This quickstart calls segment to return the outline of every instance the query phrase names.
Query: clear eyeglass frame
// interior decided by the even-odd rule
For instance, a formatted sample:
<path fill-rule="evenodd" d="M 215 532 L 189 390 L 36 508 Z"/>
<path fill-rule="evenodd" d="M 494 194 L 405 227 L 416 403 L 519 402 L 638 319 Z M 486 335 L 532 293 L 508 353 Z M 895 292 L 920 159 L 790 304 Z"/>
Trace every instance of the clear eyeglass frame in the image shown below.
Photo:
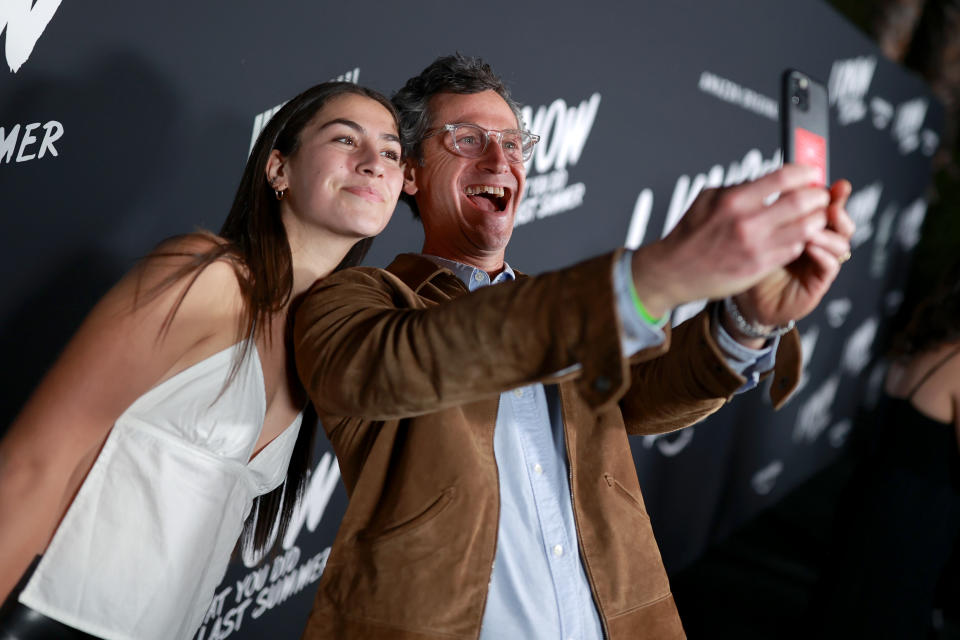
<path fill-rule="evenodd" d="M 448 146 L 454 153 L 463 157 L 474 158 L 480 157 L 486 152 L 491 138 L 495 139 L 500 146 L 507 160 L 512 164 L 526 162 L 532 155 L 535 144 L 540 140 L 540 136 L 524 130 L 513 129 L 499 130 L 489 130 L 472 123 L 448 123 L 424 135 L 423 140 L 438 134 L 449 133 Z"/>

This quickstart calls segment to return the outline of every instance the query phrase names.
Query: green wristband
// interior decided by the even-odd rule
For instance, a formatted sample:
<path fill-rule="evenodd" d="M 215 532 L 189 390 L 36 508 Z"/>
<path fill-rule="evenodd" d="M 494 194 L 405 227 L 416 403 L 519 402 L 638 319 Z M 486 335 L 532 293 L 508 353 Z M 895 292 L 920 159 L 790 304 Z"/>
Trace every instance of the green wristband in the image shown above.
<path fill-rule="evenodd" d="M 637 293 L 632 279 L 630 279 L 629 286 L 631 297 L 636 310 L 643 320 L 652 325 L 659 327 L 663 326 L 666 316 L 660 318 L 656 318 L 649 313 L 642 303 Z"/>

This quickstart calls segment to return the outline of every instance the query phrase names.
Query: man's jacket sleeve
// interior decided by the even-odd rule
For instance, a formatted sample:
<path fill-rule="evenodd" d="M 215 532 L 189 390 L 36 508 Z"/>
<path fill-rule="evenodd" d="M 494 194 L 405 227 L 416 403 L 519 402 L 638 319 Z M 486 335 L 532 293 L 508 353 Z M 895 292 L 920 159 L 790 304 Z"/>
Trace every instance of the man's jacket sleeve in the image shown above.
<path fill-rule="evenodd" d="M 296 314 L 294 335 L 297 370 L 320 415 L 385 420 L 414 416 L 465 404 L 534 382 L 560 382 L 572 378 L 579 394 L 593 410 L 612 406 L 619 400 L 629 433 L 659 433 L 694 423 L 720 407 L 744 381 L 728 367 L 710 334 L 706 312 L 668 333 L 665 343 L 625 358 L 621 350 L 620 331 L 611 276 L 617 254 L 609 254 L 558 271 L 481 289 L 438 304 L 413 290 L 388 271 L 369 268 L 346 269 L 314 284 Z M 581 368 L 561 379 L 554 374 L 577 364 Z"/>
<path fill-rule="evenodd" d="M 621 353 L 619 320 L 616 315 L 612 279 L 615 254 L 610 254 L 555 272 L 485 288 L 438 304 L 431 303 L 387 271 L 368 268 L 346 269 L 314 284 L 295 315 L 294 341 L 298 374 L 321 415 L 385 420 L 417 415 L 467 403 L 519 386 L 554 379 L 553 374 L 579 362 L 581 368 L 573 375 L 579 392 L 592 407 L 613 403 L 628 385 L 629 365 Z"/>

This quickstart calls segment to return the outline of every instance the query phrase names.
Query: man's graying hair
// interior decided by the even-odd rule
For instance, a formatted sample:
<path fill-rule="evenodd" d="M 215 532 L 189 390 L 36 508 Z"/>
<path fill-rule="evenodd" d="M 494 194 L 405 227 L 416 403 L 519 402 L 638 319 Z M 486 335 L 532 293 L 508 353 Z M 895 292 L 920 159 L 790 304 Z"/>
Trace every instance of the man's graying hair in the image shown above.
<path fill-rule="evenodd" d="M 422 164 L 421 142 L 424 136 L 432 126 L 445 123 L 433 123 L 429 109 L 429 100 L 438 93 L 471 94 L 492 90 L 502 97 L 513 112 L 520 128 L 524 127 L 519 104 L 511 97 L 509 90 L 500 77 L 496 75 L 490 66 L 480 58 L 464 56 L 459 53 L 438 58 L 417 76 L 410 78 L 404 86 L 394 94 L 391 100 L 399 113 L 400 136 L 403 142 L 404 157 Z M 419 211 L 413 197 L 401 192 L 401 197 L 410 207 L 415 217 L 419 219 Z"/>

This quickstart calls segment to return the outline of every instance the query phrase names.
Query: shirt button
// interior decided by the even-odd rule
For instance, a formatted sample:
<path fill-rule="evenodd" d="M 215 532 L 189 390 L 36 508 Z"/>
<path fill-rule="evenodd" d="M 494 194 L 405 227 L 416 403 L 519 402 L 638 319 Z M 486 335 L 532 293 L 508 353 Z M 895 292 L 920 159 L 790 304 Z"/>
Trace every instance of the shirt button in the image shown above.
<path fill-rule="evenodd" d="M 475 281 L 479 282 L 483 281 L 483 276 L 479 271 L 475 271 L 477 272 L 474 272 L 474 277 Z"/>
<path fill-rule="evenodd" d="M 513 391 L 514 395 L 518 398 L 522 398 L 524 396 L 524 392 L 522 388 L 518 388 Z"/>
<path fill-rule="evenodd" d="M 553 547 L 553 552 L 555 556 L 562 556 L 564 551 L 562 545 L 558 544 Z"/>
<path fill-rule="evenodd" d="M 533 468 L 535 472 L 535 473 L 539 475 L 543 473 L 543 469 L 541 465 L 538 463 L 536 464 L 535 464 Z"/>

